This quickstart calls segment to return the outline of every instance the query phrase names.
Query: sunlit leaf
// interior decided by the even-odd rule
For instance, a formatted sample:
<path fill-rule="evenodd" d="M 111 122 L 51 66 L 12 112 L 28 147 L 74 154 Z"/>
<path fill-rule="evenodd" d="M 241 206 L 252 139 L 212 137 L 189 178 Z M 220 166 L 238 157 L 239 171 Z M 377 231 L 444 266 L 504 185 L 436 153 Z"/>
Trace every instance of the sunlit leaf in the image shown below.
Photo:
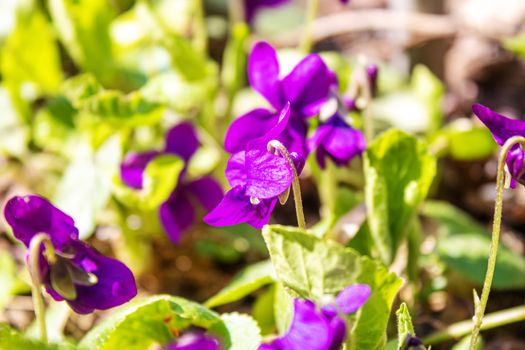
<path fill-rule="evenodd" d="M 356 283 L 364 283 L 369 285 L 372 291 L 370 297 L 363 307 L 357 312 L 347 344 L 350 349 L 382 349 L 386 343 L 386 329 L 393 301 L 402 282 L 395 274 L 388 271 L 382 264 L 341 245 L 333 241 L 320 239 L 298 228 L 273 225 L 263 227 L 263 232 L 278 279 L 290 290 L 291 294 L 321 302 L 325 299 L 326 295 L 333 295 L 349 285 Z M 283 321 L 277 321 L 278 328 L 282 331 Z M 276 321 L 280 315 L 281 309 L 276 309 Z"/>

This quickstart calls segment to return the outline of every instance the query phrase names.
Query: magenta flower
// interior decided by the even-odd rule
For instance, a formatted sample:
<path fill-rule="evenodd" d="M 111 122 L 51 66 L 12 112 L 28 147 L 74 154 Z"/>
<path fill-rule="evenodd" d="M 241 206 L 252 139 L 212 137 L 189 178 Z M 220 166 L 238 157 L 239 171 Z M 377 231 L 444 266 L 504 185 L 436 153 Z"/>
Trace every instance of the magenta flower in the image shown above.
<path fill-rule="evenodd" d="M 316 158 L 319 165 L 324 169 L 326 165 L 326 157 L 331 158 L 337 166 L 343 166 L 348 165 L 349 161 L 356 156 L 361 155 L 366 147 L 365 139 L 361 131 L 353 128 L 345 122 L 338 111 L 332 117 L 318 127 L 309 139 L 307 143 L 309 152 L 316 151 Z"/>
<path fill-rule="evenodd" d="M 258 350 L 294 350 L 298 349 L 319 350 L 336 350 L 340 349 L 346 337 L 347 332 L 345 320 L 340 315 L 348 315 L 357 311 L 366 302 L 370 295 L 371 291 L 369 286 L 364 284 L 356 284 L 345 288 L 335 299 L 334 303 L 324 306 L 319 309 L 313 301 L 296 299 L 294 301 L 294 315 L 288 331 L 282 336 L 274 340 L 268 344 L 262 344 Z"/>
<path fill-rule="evenodd" d="M 223 193 L 220 184 L 210 176 L 206 176 L 187 182 L 184 177 L 185 171 L 180 174 L 179 183 L 170 196 L 159 208 L 159 216 L 162 224 L 168 236 L 173 242 L 178 243 L 184 231 L 190 227 L 195 221 L 196 213 L 195 203 L 199 203 L 207 212 L 212 209 L 220 202 Z M 175 126 L 168 131 L 164 151 L 152 151 L 141 153 L 129 153 L 121 164 L 121 179 L 130 188 L 141 189 L 143 185 L 143 174 L 147 164 L 157 156 L 163 154 L 174 154 L 188 162 L 199 147 L 199 142 L 194 129 L 190 123 L 185 122 Z"/>
<path fill-rule="evenodd" d="M 187 333 L 179 338 L 177 341 L 167 346 L 165 350 L 221 350 L 220 344 L 218 340 L 210 336 L 203 333 Z"/>
<path fill-rule="evenodd" d="M 280 78 L 280 68 L 275 49 L 265 42 L 258 42 L 253 48 L 250 55 L 248 65 L 248 75 L 251 86 L 269 102 L 276 111 L 282 110 L 286 104 L 290 102 L 290 120 L 286 129 L 280 135 L 279 140 L 290 150 L 306 156 L 305 142 L 307 129 L 306 119 L 318 113 L 321 107 L 327 99 L 332 85 L 336 84 L 336 78 L 319 56 L 315 54 L 308 55 L 284 78 Z M 233 153 L 244 150 L 248 142 L 264 135 L 277 124 L 280 115 L 274 111 L 262 108 L 258 108 L 239 117 L 230 125 L 225 138 L 225 148 L 228 152 Z"/>
<path fill-rule="evenodd" d="M 487 107 L 480 104 L 475 104 L 471 107 L 474 113 L 488 128 L 491 132 L 495 140 L 499 145 L 503 145 L 508 139 L 514 136 L 521 136 L 525 137 L 525 121 L 517 120 L 508 118 L 493 111 Z M 525 169 L 524 165 L 525 155 L 521 145 L 517 144 L 511 148 L 507 156 L 506 162 L 508 170 L 512 177 L 511 186 L 514 189 L 516 185 L 516 181 L 522 184 L 525 184 Z"/>
<path fill-rule="evenodd" d="M 4 215 L 13 232 L 15 237 L 28 248 L 33 237 L 40 233 L 48 234 L 56 252 L 56 261 L 52 265 L 41 254 L 40 263 L 40 276 L 49 294 L 57 301 L 65 300 L 76 313 L 86 314 L 92 312 L 96 309 L 105 310 L 122 304 L 133 298 L 137 292 L 135 281 L 132 273 L 122 262 L 102 255 L 89 245 L 79 240 L 78 230 L 72 218 L 52 205 L 49 201 L 42 197 L 35 195 L 21 197 L 17 196 L 10 199 L 5 206 Z"/>
<path fill-rule="evenodd" d="M 293 178 L 292 170 L 285 159 L 268 152 L 267 147 L 268 142 L 275 139 L 279 139 L 288 126 L 290 118 L 290 105 L 286 104 L 280 115 L 276 124 L 263 136 L 249 142 L 244 150 L 234 153 L 228 161 L 225 173 L 227 179 L 232 189 L 227 192 L 219 205 L 203 218 L 206 223 L 213 226 L 229 226 L 245 222 L 259 229 L 267 223 L 281 193 L 285 192 L 291 185 Z M 303 158 L 296 153 L 292 152 L 295 167 L 299 173 L 304 165 Z"/>

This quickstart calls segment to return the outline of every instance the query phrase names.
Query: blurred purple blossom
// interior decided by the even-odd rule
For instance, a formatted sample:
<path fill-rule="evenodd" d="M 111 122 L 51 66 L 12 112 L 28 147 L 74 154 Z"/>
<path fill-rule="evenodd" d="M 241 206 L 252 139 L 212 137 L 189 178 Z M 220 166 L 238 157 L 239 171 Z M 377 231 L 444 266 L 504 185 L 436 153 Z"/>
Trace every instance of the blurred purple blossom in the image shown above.
<path fill-rule="evenodd" d="M 474 113 L 488 128 L 491 132 L 495 140 L 499 145 L 503 145 L 508 139 L 514 136 L 521 136 L 525 137 L 525 121 L 512 119 L 508 118 L 493 111 L 487 107 L 480 104 L 475 104 L 471 107 Z M 506 161 L 507 167 L 512 177 L 511 185 L 512 189 L 516 187 L 516 181 L 525 186 L 525 169 L 524 164 L 525 156 L 524 151 L 521 145 L 517 144 L 511 148 L 507 156 Z"/>
<path fill-rule="evenodd" d="M 133 298 L 137 292 L 135 281 L 132 272 L 120 261 L 101 255 L 93 248 L 79 239 L 79 233 L 72 218 L 52 205 L 47 199 L 36 195 L 23 196 L 17 196 L 10 199 L 5 206 L 4 213 L 6 220 L 11 227 L 15 237 L 28 248 L 33 237 L 40 233 L 44 233 L 48 235 L 54 247 L 56 255 L 56 261 L 50 264 L 41 253 L 40 264 L 40 276 L 49 294 L 57 301 L 65 300 L 76 313 L 86 314 L 92 312 L 96 309 L 105 310 L 122 304 Z"/>
<path fill-rule="evenodd" d="M 338 111 L 333 116 L 319 126 L 317 128 L 307 142 L 309 152 L 316 151 L 316 158 L 319 165 L 324 169 L 326 165 L 326 157 L 331 158 L 337 166 L 347 166 L 351 159 L 356 156 L 361 155 L 366 147 L 365 139 L 362 132 L 349 126 Z"/>
<path fill-rule="evenodd" d="M 223 193 L 220 184 L 210 176 L 205 176 L 189 181 L 185 179 L 185 170 L 181 172 L 178 184 L 169 197 L 159 208 L 159 216 L 162 224 L 169 238 L 175 243 L 179 242 L 183 233 L 187 229 L 195 222 L 196 212 L 195 203 L 199 204 L 207 211 L 213 209 L 221 200 Z M 199 141 L 193 126 L 188 122 L 183 122 L 170 129 L 167 134 L 165 147 L 163 151 L 151 151 L 140 153 L 128 153 L 121 165 L 121 179 L 128 186 L 135 189 L 141 189 L 143 185 L 143 173 L 149 162 L 159 155 L 166 154 L 173 154 L 182 158 L 187 164 L 199 147 Z"/>

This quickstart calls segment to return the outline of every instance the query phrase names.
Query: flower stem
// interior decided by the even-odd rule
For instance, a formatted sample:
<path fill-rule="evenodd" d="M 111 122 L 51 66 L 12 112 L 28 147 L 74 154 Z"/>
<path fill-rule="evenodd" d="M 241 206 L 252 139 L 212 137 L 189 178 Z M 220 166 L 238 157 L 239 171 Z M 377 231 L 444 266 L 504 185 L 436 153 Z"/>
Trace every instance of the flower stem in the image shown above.
<path fill-rule="evenodd" d="M 29 248 L 28 269 L 30 273 L 32 285 L 32 295 L 36 320 L 40 330 L 40 337 L 43 342 L 47 343 L 47 332 L 45 316 L 45 308 L 43 298 L 41 292 L 42 277 L 40 274 L 40 248 L 43 242 L 45 246 L 44 254 L 47 260 L 52 264 L 56 260 L 54 248 L 48 235 L 44 233 L 39 233 L 32 238 L 30 242 Z"/>
<path fill-rule="evenodd" d="M 201 53 L 205 54 L 207 50 L 207 31 L 205 21 L 204 4 L 204 0 L 194 0 L 194 23 L 195 27 L 194 36 L 194 41 L 197 48 Z"/>
<path fill-rule="evenodd" d="M 302 38 L 301 45 L 302 50 L 307 53 L 311 51 L 313 42 L 313 27 L 315 19 L 316 19 L 319 6 L 319 0 L 309 0 L 307 6 L 306 21 L 304 30 L 304 34 Z"/>
<path fill-rule="evenodd" d="M 518 306 L 488 314 L 485 316 L 483 324 L 481 327 L 482 330 L 486 330 L 525 320 L 525 306 Z M 472 329 L 472 320 L 465 320 L 451 325 L 441 331 L 431 334 L 423 339 L 423 343 L 427 345 L 433 345 L 452 339 L 458 339 L 468 334 Z"/>
<path fill-rule="evenodd" d="M 298 175 L 297 170 L 293 161 L 287 149 L 282 143 L 277 140 L 273 140 L 268 143 L 268 148 L 269 152 L 274 153 L 278 152 L 289 164 L 292 170 L 293 178 L 292 187 L 294 198 L 297 219 L 299 228 L 304 229 L 306 228 L 301 193 L 300 184 Z"/>
<path fill-rule="evenodd" d="M 487 270 L 484 282 L 481 296 L 479 299 L 475 298 L 475 313 L 473 319 L 473 325 L 470 343 L 470 349 L 475 350 L 479 333 L 482 325 L 483 317 L 485 311 L 489 296 L 495 269 L 501 226 L 503 199 L 503 192 L 505 181 L 505 163 L 507 155 L 510 149 L 517 144 L 525 145 L 525 138 L 520 136 L 515 136 L 508 139 L 503 146 L 499 156 L 496 184 L 496 194 L 492 234 L 492 238 L 489 256 Z"/>

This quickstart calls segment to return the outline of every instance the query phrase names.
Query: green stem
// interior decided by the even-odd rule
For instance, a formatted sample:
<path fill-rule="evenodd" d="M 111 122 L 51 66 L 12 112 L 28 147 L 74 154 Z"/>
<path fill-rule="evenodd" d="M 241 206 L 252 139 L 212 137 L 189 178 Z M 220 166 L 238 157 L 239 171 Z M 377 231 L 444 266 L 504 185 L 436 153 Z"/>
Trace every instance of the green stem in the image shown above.
<path fill-rule="evenodd" d="M 47 332 L 45 316 L 45 308 L 43 298 L 41 293 L 42 277 L 40 274 L 40 248 L 43 242 L 45 246 L 44 255 L 51 265 L 56 261 L 54 248 L 48 235 L 44 233 L 39 233 L 30 240 L 29 250 L 28 269 L 30 273 L 32 285 L 32 295 L 36 320 L 39 327 L 41 339 L 43 342 L 47 343 Z"/>
<path fill-rule="evenodd" d="M 487 270 L 483 286 L 481 297 L 479 301 L 475 300 L 475 314 L 473 318 L 473 326 L 470 344 L 470 349 L 475 350 L 479 333 L 483 322 L 483 316 L 485 311 L 489 296 L 495 269 L 501 226 L 503 199 L 503 192 L 505 180 L 505 163 L 508 152 L 514 145 L 519 144 L 525 145 L 525 138 L 520 136 L 514 136 L 506 141 L 501 150 L 498 164 L 496 184 L 496 194 L 492 234 L 492 238 L 489 256 Z"/>
<path fill-rule="evenodd" d="M 306 21 L 305 23 L 304 34 L 302 38 L 301 47 L 302 50 L 307 53 L 311 51 L 313 42 L 313 30 L 314 22 L 317 16 L 319 5 L 319 0 L 309 0 L 307 6 Z"/>
<path fill-rule="evenodd" d="M 321 198 L 321 215 L 323 218 L 326 217 L 335 211 L 337 192 L 338 181 L 337 178 L 337 169 L 335 165 L 328 159 L 326 163 L 326 168 L 320 172 L 319 181 L 320 179 L 319 188 L 319 194 Z"/>
<path fill-rule="evenodd" d="M 481 330 L 486 330 L 495 328 L 517 322 L 525 321 L 525 305 L 511 308 L 488 314 L 485 316 L 484 321 L 481 327 Z M 468 334 L 472 329 L 472 320 L 466 320 L 450 325 L 445 329 L 423 338 L 423 343 L 427 345 L 432 345 L 453 339 L 458 339 Z"/>
<path fill-rule="evenodd" d="M 207 50 L 207 31 L 205 23 L 205 17 L 203 0 L 194 0 L 194 21 L 195 25 L 194 38 L 194 43 L 197 48 L 201 53 L 205 54 Z"/>
<path fill-rule="evenodd" d="M 276 153 L 276 151 L 288 162 L 292 170 L 293 178 L 292 187 L 294 198 L 297 219 L 299 228 L 304 229 L 306 228 L 301 193 L 300 184 L 298 174 L 294 163 L 286 147 L 282 143 L 277 140 L 273 140 L 268 143 L 268 151 L 271 153 Z"/>

